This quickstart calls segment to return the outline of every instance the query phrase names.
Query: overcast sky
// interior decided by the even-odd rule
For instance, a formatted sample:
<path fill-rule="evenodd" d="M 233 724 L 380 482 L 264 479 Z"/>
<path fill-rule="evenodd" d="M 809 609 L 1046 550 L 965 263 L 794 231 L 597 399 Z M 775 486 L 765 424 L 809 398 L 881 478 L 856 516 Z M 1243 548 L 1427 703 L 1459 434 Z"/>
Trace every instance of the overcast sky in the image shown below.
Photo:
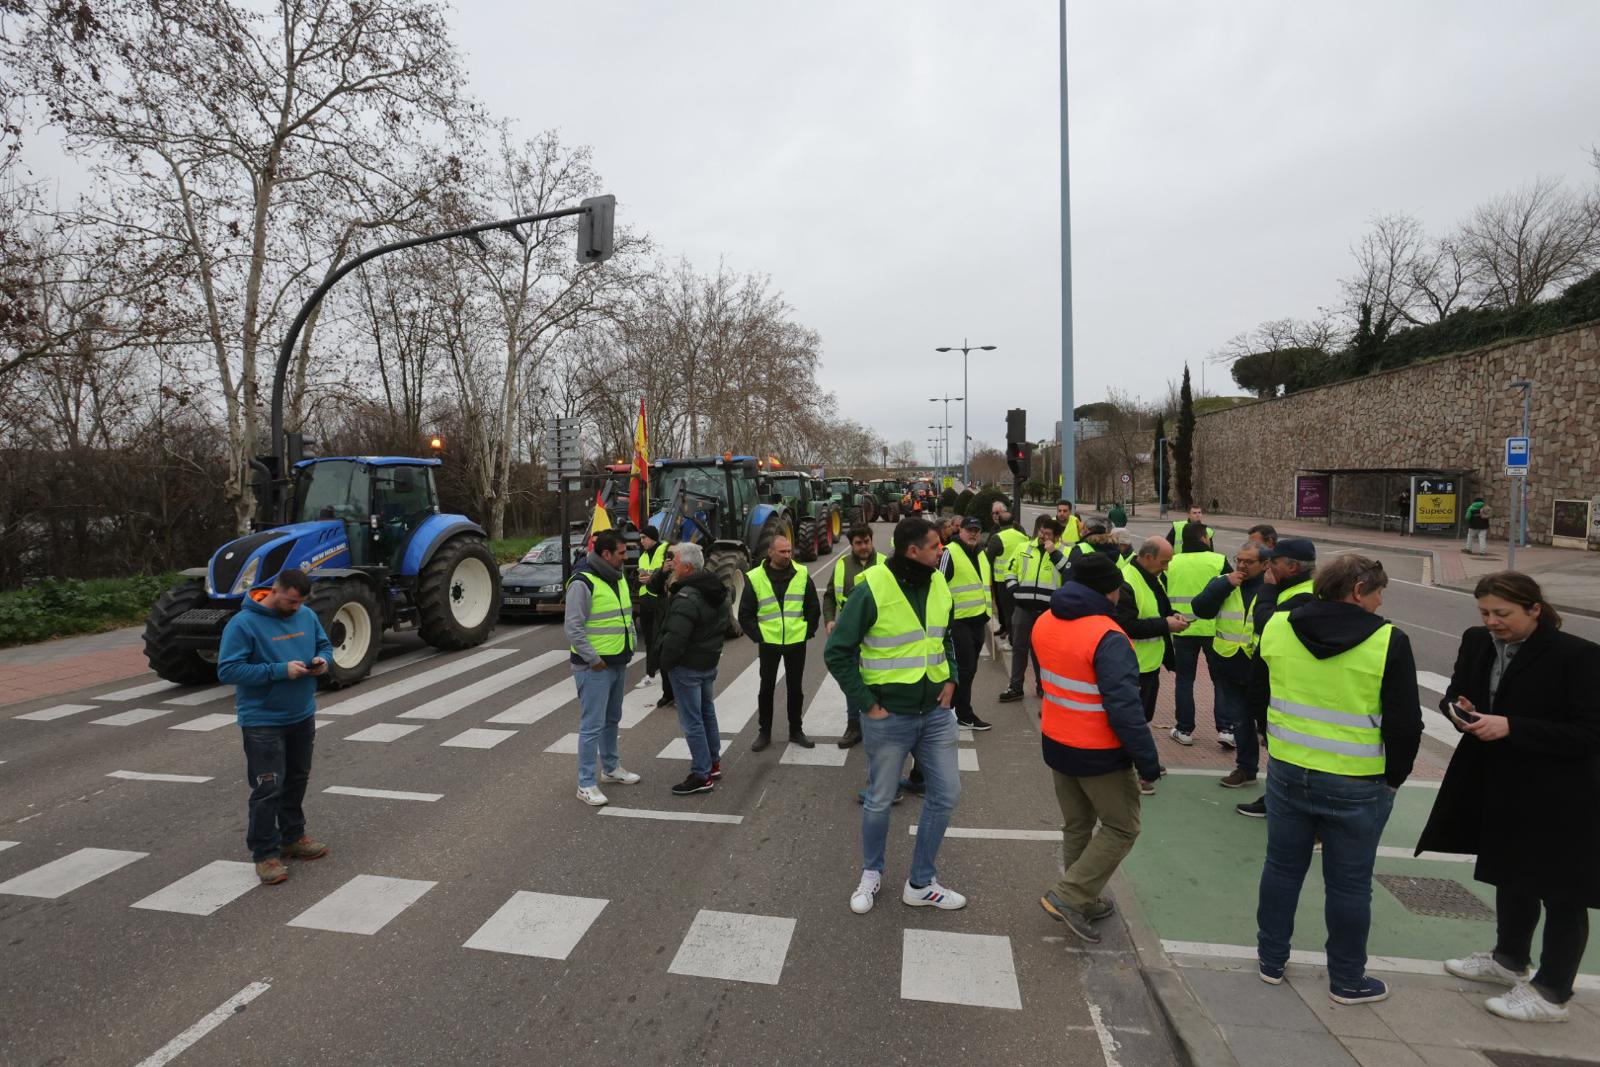
<path fill-rule="evenodd" d="M 926 397 L 961 394 L 961 359 L 932 349 L 969 340 L 1000 349 L 971 357 L 971 434 L 977 442 L 1002 440 L 1004 409 L 1025 406 L 1036 440 L 1058 419 L 1060 358 L 1057 5 L 1049 0 L 815 0 L 784 4 L 743 0 L 571 0 L 522 4 L 461 0 L 457 22 L 475 89 L 497 112 L 589 145 L 627 220 L 700 268 L 766 272 L 824 344 L 823 385 L 839 394 L 841 411 L 893 439 L 927 440 L 942 408 Z M 1355 241 L 1372 212 L 1405 210 L 1442 229 L 1461 219 L 1474 203 L 1544 172 L 1588 182 L 1587 146 L 1600 142 L 1600 2 L 1152 2 L 1104 1 L 1069 4 L 1076 403 L 1101 399 L 1110 385 L 1155 399 L 1189 359 L 1198 386 L 1203 359 L 1230 336 L 1268 318 L 1309 315 L 1334 302 Z M 1223 367 L 1205 367 L 1208 392 L 1236 392 Z M 960 404 L 951 404 L 953 452 L 959 450 Z"/>

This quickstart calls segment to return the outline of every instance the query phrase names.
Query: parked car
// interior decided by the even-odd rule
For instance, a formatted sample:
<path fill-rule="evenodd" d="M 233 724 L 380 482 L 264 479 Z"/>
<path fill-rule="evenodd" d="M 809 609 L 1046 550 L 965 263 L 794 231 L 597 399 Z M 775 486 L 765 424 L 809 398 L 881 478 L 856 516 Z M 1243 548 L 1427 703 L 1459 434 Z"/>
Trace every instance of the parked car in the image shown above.
<path fill-rule="evenodd" d="M 561 583 L 560 537 L 551 537 L 535 545 L 517 562 L 503 572 L 501 578 L 501 615 L 535 615 L 547 613 L 561 614 L 564 609 L 564 590 Z"/>

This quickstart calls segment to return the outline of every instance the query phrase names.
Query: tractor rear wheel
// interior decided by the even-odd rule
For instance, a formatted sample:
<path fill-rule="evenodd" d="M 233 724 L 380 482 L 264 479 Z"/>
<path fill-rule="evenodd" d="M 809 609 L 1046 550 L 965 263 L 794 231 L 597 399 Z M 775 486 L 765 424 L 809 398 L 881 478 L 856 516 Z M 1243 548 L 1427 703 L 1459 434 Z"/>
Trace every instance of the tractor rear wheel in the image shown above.
<path fill-rule="evenodd" d="M 750 563 L 742 550 L 727 550 L 711 554 L 706 565 L 722 582 L 728 593 L 729 622 L 725 634 L 728 639 L 740 636 L 742 632 L 738 623 L 738 610 L 740 597 L 745 587 L 745 577 Z"/>
<path fill-rule="evenodd" d="M 378 599 L 367 581 L 356 578 L 313 581 L 310 605 L 318 616 L 333 648 L 332 662 L 320 681 L 325 689 L 340 689 L 360 681 L 370 673 L 381 647 L 382 613 Z"/>
<path fill-rule="evenodd" d="M 867 497 L 863 502 L 860 508 L 860 522 L 870 523 L 876 520 L 877 516 L 876 502 Z"/>
<path fill-rule="evenodd" d="M 835 508 L 830 510 L 828 517 L 827 529 L 828 535 L 828 549 L 841 537 L 843 524 L 841 511 Z"/>
<path fill-rule="evenodd" d="M 796 531 L 796 539 L 793 546 L 795 558 L 803 562 L 813 561 L 818 558 L 820 537 L 820 527 L 816 520 L 808 517 L 801 520 Z"/>
<path fill-rule="evenodd" d="M 478 536 L 457 536 L 440 547 L 418 576 L 416 598 L 420 619 L 419 634 L 426 643 L 442 650 L 457 650 L 482 644 L 497 622 L 501 602 L 499 566 L 486 542 Z"/>
<path fill-rule="evenodd" d="M 185 581 L 169 589 L 159 597 L 148 615 L 143 637 L 146 658 L 153 671 L 164 680 L 188 685 L 213 684 L 217 681 L 215 653 L 208 660 L 197 650 L 179 647 L 176 642 L 176 620 L 189 610 L 206 607 L 209 598 L 203 583 L 198 581 Z"/>

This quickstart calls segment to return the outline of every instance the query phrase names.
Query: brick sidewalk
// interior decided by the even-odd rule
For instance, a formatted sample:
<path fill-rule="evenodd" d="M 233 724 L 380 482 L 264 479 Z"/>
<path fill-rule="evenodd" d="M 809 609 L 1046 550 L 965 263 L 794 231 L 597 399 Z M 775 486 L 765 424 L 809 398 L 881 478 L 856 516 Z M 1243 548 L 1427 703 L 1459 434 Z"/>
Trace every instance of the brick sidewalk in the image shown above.
<path fill-rule="evenodd" d="M 49 697 L 97 684 L 117 681 L 143 674 L 149 670 L 143 651 L 141 627 L 131 627 L 102 634 L 89 635 L 0 650 L 0 706 Z"/>

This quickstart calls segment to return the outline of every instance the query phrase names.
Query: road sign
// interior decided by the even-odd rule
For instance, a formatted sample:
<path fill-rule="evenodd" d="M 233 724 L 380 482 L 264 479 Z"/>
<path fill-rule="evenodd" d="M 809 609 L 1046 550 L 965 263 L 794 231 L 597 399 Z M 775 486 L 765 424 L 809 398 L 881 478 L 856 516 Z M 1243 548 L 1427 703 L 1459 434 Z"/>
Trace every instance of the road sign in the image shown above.
<path fill-rule="evenodd" d="M 1127 473 L 1123 473 L 1120 477 L 1121 484 L 1129 484 L 1131 480 L 1131 476 Z"/>
<path fill-rule="evenodd" d="M 1524 436 L 1513 436 L 1507 438 L 1505 444 L 1505 475 L 1516 477 L 1527 477 L 1529 461 L 1529 438 Z"/>

